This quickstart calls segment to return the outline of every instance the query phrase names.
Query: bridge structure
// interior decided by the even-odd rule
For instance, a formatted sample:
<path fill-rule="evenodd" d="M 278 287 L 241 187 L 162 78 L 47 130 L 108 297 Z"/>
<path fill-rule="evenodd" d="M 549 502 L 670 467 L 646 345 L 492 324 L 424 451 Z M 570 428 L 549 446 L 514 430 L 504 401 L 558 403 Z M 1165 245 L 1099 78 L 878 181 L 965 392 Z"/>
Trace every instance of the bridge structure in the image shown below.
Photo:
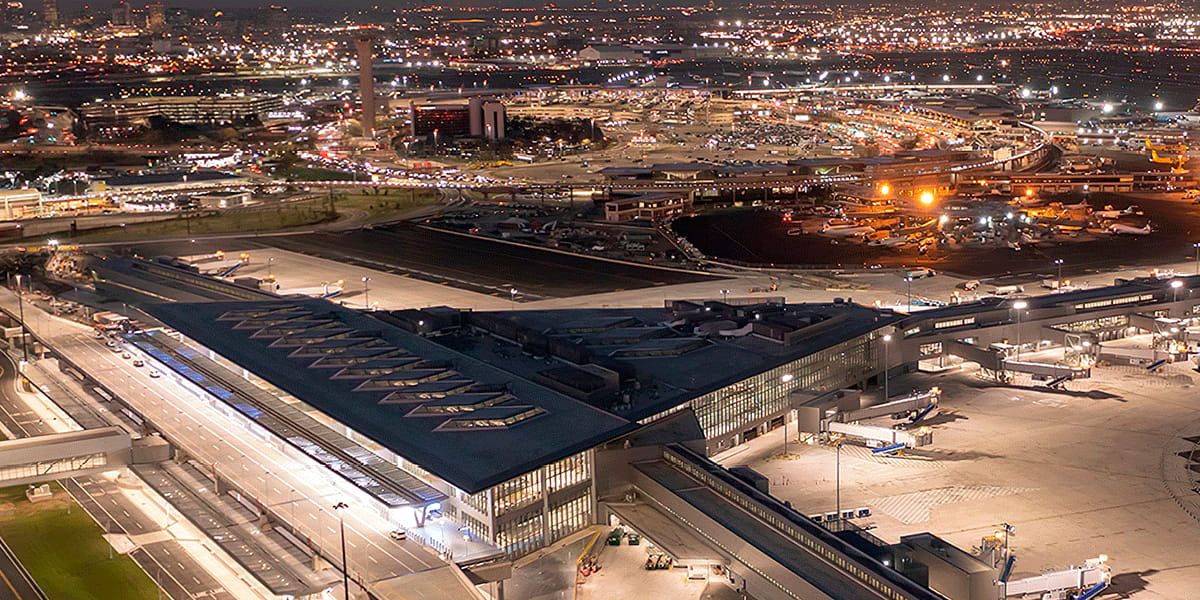
<path fill-rule="evenodd" d="M 31 437 L 0 441 L 0 485 L 24 485 L 78 477 L 126 467 L 133 461 L 133 443 L 130 435 L 117 426 L 42 435 Z"/>

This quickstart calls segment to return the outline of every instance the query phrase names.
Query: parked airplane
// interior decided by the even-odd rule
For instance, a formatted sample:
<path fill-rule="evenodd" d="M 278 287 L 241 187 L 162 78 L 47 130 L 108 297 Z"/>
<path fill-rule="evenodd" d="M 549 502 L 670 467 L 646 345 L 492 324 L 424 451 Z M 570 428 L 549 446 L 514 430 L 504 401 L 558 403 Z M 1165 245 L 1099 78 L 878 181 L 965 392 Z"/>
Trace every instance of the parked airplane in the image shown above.
<path fill-rule="evenodd" d="M 1148 235 L 1153 232 L 1149 223 L 1142 227 L 1137 227 L 1116 223 L 1108 227 L 1108 232 L 1118 235 Z"/>

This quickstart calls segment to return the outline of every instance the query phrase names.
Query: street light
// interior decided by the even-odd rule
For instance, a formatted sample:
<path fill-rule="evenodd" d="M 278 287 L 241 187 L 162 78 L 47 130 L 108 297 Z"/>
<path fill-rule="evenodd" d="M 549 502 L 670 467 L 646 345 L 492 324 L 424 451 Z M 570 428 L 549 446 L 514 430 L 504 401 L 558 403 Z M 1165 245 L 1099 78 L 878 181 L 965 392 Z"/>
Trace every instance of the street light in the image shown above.
<path fill-rule="evenodd" d="M 1056 284 L 1056 288 L 1061 289 L 1063 280 L 1062 275 L 1062 270 L 1064 261 L 1060 258 L 1054 260 L 1054 263 L 1057 267 L 1057 273 L 1058 275 Z"/>
<path fill-rule="evenodd" d="M 16 278 L 19 312 L 19 316 L 21 323 L 21 343 L 24 363 L 29 363 L 27 347 L 28 343 L 28 334 L 23 309 L 22 274 L 17 274 Z"/>
<path fill-rule="evenodd" d="M 786 458 L 788 452 L 787 443 L 788 443 L 787 422 L 790 411 L 790 403 L 787 390 L 784 390 L 785 410 L 783 417 L 783 453 Z M 786 384 L 790 382 L 794 379 L 794 374 L 786 373 L 780 377 L 782 383 Z"/>
<path fill-rule="evenodd" d="M 905 280 L 907 284 L 907 312 L 912 313 L 912 299 L 911 284 L 914 279 L 910 276 L 906 276 Z"/>
<path fill-rule="evenodd" d="M 1010 554 L 1009 539 L 1012 534 L 1015 533 L 1015 527 L 1007 522 L 1003 522 L 1002 526 L 1004 533 L 1004 559 L 1006 568 Z M 1003 594 L 1006 599 L 1008 596 L 1008 582 L 1006 577 L 1003 583 Z"/>
<path fill-rule="evenodd" d="M 840 524 L 842 520 L 842 515 L 840 497 L 840 459 L 842 444 L 840 440 L 835 443 L 836 454 L 835 463 L 835 506 L 837 513 L 837 522 Z"/>
<path fill-rule="evenodd" d="M 272 278 L 273 276 L 272 270 L 274 258 L 269 256 L 267 261 L 268 267 L 268 278 Z"/>
<path fill-rule="evenodd" d="M 1177 301 L 1178 290 L 1183 286 L 1183 282 L 1177 279 L 1173 280 L 1169 284 L 1173 292 L 1173 302 Z"/>
<path fill-rule="evenodd" d="M 363 284 L 364 292 L 364 303 L 367 310 L 370 310 L 369 293 L 369 286 L 370 276 L 363 276 L 361 280 Z"/>
<path fill-rule="evenodd" d="M 1028 302 L 1021 300 L 1014 302 L 1013 307 L 1017 311 L 1016 316 L 1016 357 L 1018 361 L 1020 360 L 1021 344 L 1021 340 L 1020 336 L 1021 332 L 1020 328 L 1021 322 L 1021 312 L 1028 307 Z"/>
<path fill-rule="evenodd" d="M 510 310 L 515 310 L 515 299 L 519 292 L 515 287 L 509 289 L 510 297 Z"/>
<path fill-rule="evenodd" d="M 1200 275 L 1200 242 L 1192 244 L 1195 250 L 1195 273 Z"/>
<path fill-rule="evenodd" d="M 883 371 L 884 379 L 884 396 L 883 401 L 886 402 L 890 396 L 889 391 L 889 374 L 890 366 L 888 358 L 888 351 L 892 337 L 890 334 L 886 334 L 881 338 L 883 339 L 884 359 Z"/>
<path fill-rule="evenodd" d="M 341 558 L 343 575 L 344 595 L 344 600 L 350 600 L 346 547 L 345 535 L 343 510 L 349 507 L 345 502 L 339 502 L 333 506 L 338 515 L 339 521 L 341 548 Z"/>
<path fill-rule="evenodd" d="M 721 289 L 720 292 L 722 295 L 722 301 L 723 303 L 727 303 L 728 293 L 729 295 L 730 290 L 728 289 Z"/>

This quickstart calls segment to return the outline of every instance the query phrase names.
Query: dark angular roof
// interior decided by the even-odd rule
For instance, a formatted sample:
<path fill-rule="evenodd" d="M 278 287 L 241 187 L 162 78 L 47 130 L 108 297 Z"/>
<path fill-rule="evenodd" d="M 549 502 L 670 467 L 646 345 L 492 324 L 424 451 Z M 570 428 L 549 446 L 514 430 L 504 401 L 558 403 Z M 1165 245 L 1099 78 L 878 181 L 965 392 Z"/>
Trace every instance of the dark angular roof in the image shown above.
<path fill-rule="evenodd" d="M 633 423 L 361 313 L 318 300 L 295 301 L 151 304 L 146 310 L 185 335 L 467 493 L 475 493 L 542 466 L 596 446 L 637 427 Z M 279 320 L 287 318 L 311 327 L 307 334 L 288 335 Z M 322 340 L 317 332 L 328 332 L 333 339 Z"/>

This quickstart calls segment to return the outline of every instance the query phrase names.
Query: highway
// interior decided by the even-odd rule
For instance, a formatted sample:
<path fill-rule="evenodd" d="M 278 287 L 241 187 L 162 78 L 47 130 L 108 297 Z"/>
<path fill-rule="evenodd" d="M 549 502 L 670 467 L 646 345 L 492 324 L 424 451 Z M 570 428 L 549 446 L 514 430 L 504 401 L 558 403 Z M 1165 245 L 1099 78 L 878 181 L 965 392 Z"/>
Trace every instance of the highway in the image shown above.
<path fill-rule="evenodd" d="M 177 541 L 167 540 L 143 545 L 129 554 L 162 588 L 167 597 L 177 600 L 196 598 L 210 598 L 214 600 L 235 600 L 220 582 L 210 574 Z M 59 482 L 107 532 L 122 533 L 132 536 L 160 531 L 161 527 L 120 491 L 116 483 L 100 477 L 83 477 Z M 58 429 L 33 412 L 16 391 L 16 367 L 5 353 L 0 353 L 0 426 L 19 437 L 52 433 Z M 39 593 L 21 585 L 21 580 L 13 575 L 14 566 L 8 556 L 0 556 L 0 572 L 10 585 L 0 585 L 0 599 L 17 598 L 24 600 L 45 598 Z"/>
<path fill-rule="evenodd" d="M 32 579 L 5 542 L 0 539 L 0 600 L 45 600 L 46 596 Z M 8 356 L 0 351 L 0 409 L 0 424 L 3 428 L 5 438 L 20 437 L 23 427 L 12 417 L 8 411 L 18 406 L 14 374 L 16 370 Z"/>
<path fill-rule="evenodd" d="M 47 600 L 47 596 L 37 585 L 4 541 L 0 539 L 0 600 Z"/>
<path fill-rule="evenodd" d="M 327 558 L 340 557 L 338 515 L 333 506 L 342 501 L 351 506 L 343 511 L 351 579 L 370 583 L 446 566 L 437 555 L 414 540 L 395 542 L 388 535 L 391 528 L 375 501 L 313 461 L 300 461 L 281 450 L 282 442 L 265 440 L 266 432 L 250 432 L 240 420 L 218 408 L 215 397 L 203 402 L 167 377 L 149 377 L 149 368 L 137 368 L 94 338 L 89 327 L 44 314 L 39 308 L 26 306 L 25 310 L 33 331 L 77 364 L 87 365 L 89 374 L 124 399 L 191 458 L 225 478 L 288 521 L 296 535 L 323 549 Z M 16 305 L 13 297 L 5 296 L 2 303 Z M 40 318 L 29 315 L 31 310 L 41 314 Z"/>

